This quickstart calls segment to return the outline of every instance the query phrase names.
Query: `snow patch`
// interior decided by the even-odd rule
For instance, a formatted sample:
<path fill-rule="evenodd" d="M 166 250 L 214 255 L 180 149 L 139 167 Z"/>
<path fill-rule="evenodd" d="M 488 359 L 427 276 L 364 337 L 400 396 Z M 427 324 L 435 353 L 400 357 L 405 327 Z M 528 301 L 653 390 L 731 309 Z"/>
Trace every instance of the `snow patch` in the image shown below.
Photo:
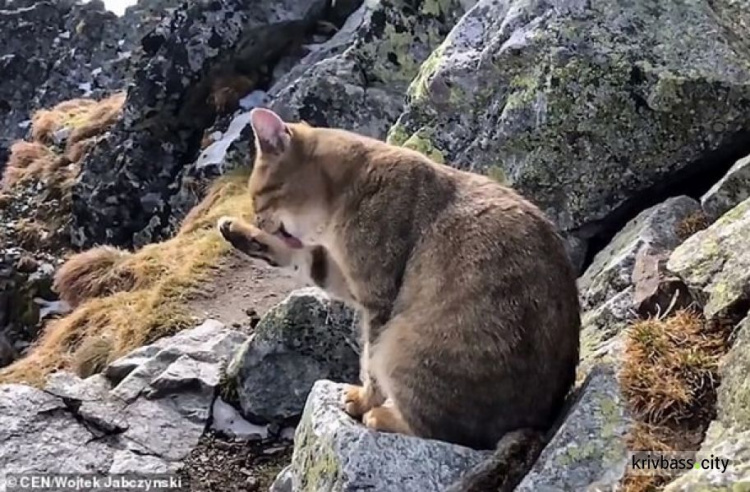
<path fill-rule="evenodd" d="M 227 151 L 232 143 L 239 138 L 242 132 L 250 122 L 250 114 L 249 111 L 236 116 L 230 123 L 229 127 L 222 137 L 214 142 L 203 150 L 196 163 L 196 168 L 199 169 L 213 165 L 219 166 L 221 168 Z"/>
<path fill-rule="evenodd" d="M 212 429 L 224 434 L 230 436 L 245 440 L 253 438 L 258 439 L 264 439 L 268 437 L 268 430 L 267 426 L 259 426 L 251 423 L 242 418 L 235 408 L 225 402 L 219 397 L 214 402 L 212 414 Z"/>

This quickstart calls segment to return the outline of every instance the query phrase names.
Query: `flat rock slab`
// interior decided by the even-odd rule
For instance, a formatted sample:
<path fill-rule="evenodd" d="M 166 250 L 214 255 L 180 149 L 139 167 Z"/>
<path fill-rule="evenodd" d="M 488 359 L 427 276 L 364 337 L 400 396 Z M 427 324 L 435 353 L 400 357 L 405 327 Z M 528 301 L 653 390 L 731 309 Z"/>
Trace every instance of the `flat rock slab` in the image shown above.
<path fill-rule="evenodd" d="M 411 491 L 440 492 L 457 480 L 462 474 L 488 457 L 492 452 L 475 450 L 443 442 L 369 430 L 343 412 L 341 404 L 343 385 L 323 380 L 315 382 L 296 433 L 292 466 L 279 481 L 277 490 L 288 490 L 290 473 L 294 492 L 331 491 L 350 492 L 366 490 L 376 492 Z"/>
<path fill-rule="evenodd" d="M 0 385 L 0 473 L 45 472 L 81 472 L 106 474 L 142 472 L 164 473 L 180 469 L 180 463 L 197 444 L 209 421 L 223 365 L 247 337 L 212 320 L 141 348 L 109 365 L 104 373 L 83 380 L 64 371 L 51 375 L 44 391 L 24 385 Z"/>
<path fill-rule="evenodd" d="M 708 319 L 727 318 L 741 318 L 745 316 L 750 298 L 750 242 L 750 199 L 747 199 L 727 213 L 709 227 L 689 238 L 672 253 L 667 264 L 667 269 L 675 274 L 687 285 L 693 297 L 703 305 L 704 314 Z"/>
<path fill-rule="evenodd" d="M 680 226 L 686 219 L 701 212 L 700 204 L 695 200 L 686 196 L 671 198 L 660 204 L 645 210 L 629 221 L 621 231 L 617 233 L 608 245 L 596 255 L 592 263 L 578 281 L 584 307 L 589 308 L 597 306 L 608 300 L 614 295 L 624 290 L 632 284 L 632 276 L 638 252 L 645 247 L 651 250 L 668 253 L 681 244 L 684 238 L 680 237 Z"/>

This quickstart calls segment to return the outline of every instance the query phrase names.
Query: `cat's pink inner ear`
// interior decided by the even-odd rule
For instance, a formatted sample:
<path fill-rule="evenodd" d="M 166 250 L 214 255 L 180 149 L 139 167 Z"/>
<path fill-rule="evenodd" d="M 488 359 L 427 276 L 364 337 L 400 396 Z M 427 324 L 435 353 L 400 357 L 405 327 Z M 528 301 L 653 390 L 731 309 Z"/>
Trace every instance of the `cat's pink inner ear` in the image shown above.
<path fill-rule="evenodd" d="M 263 108 L 254 108 L 250 114 L 250 121 L 255 135 L 256 145 L 261 153 L 266 153 L 279 154 L 284 152 L 289 142 L 289 135 L 285 123 L 276 113 L 271 110 Z"/>

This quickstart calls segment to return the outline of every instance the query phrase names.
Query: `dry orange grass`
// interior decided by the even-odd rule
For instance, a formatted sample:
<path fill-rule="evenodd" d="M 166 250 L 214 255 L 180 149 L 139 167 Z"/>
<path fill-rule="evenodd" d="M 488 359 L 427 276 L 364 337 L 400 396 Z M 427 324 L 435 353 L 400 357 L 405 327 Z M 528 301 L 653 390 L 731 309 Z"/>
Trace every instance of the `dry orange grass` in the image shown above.
<path fill-rule="evenodd" d="M 7 190 L 17 184 L 33 179 L 43 181 L 47 186 L 59 188 L 64 194 L 70 188 L 79 172 L 78 163 L 93 143 L 93 138 L 107 131 L 119 117 L 125 100 L 125 93 L 119 93 L 100 101 L 77 99 L 64 102 L 51 109 L 37 111 L 32 118 L 32 142 L 20 141 L 11 146 L 11 154 L 2 178 L 3 189 Z M 57 131 L 67 128 L 70 132 L 66 140 L 66 149 L 54 149 L 53 136 Z"/>
<path fill-rule="evenodd" d="M 726 330 L 715 324 L 706 322 L 701 315 L 691 310 L 682 310 L 665 319 L 654 318 L 640 321 L 630 327 L 625 352 L 625 363 L 619 380 L 633 410 L 640 420 L 656 425 L 679 422 L 692 418 L 701 402 L 714 391 L 718 383 L 717 371 L 719 359 L 727 350 Z"/>
<path fill-rule="evenodd" d="M 71 131 L 67 139 L 69 147 L 77 142 L 102 133 L 114 123 L 120 115 L 125 99 L 125 93 L 118 93 L 99 101 L 88 99 L 73 99 L 59 104 L 51 109 L 37 111 L 32 118 L 32 137 L 35 141 L 45 144 L 53 144 L 53 135 L 58 131 L 66 128 Z"/>
<path fill-rule="evenodd" d="M 682 221 L 678 223 L 676 232 L 679 238 L 684 241 L 691 236 L 700 231 L 707 228 L 710 224 L 708 216 L 702 211 L 698 211 L 686 217 Z"/>
<path fill-rule="evenodd" d="M 8 190 L 15 185 L 31 177 L 45 174 L 54 170 L 56 167 L 58 155 L 46 146 L 37 142 L 18 141 L 11 146 L 10 151 L 10 156 L 3 174 L 2 183 L 3 190 Z"/>
<path fill-rule="evenodd" d="M 251 201 L 245 187 L 250 169 L 242 169 L 221 177 L 215 182 L 203 203 L 199 204 L 183 224 L 183 228 L 173 239 L 147 246 L 132 254 L 113 249 L 97 248 L 71 257 L 56 275 L 55 285 L 63 299 L 68 299 L 78 306 L 69 316 L 49 322 L 28 355 L 0 371 L 0 383 L 19 382 L 42 385 L 47 375 L 60 368 L 70 368 L 85 376 L 102 368 L 108 362 L 160 337 L 171 334 L 191 324 L 185 305 L 190 295 L 207 278 L 230 249 L 214 227 L 218 218 L 229 213 L 251 218 Z"/>
<path fill-rule="evenodd" d="M 620 383 L 636 422 L 628 437 L 628 448 L 633 451 L 650 451 L 695 450 L 699 445 L 706 427 L 712 416 L 712 409 L 718 384 L 718 366 L 720 358 L 728 349 L 728 330 L 719 323 L 707 322 L 700 313 L 690 309 L 677 311 L 672 317 L 639 320 L 628 329 L 623 367 L 620 376 Z M 627 475 L 622 482 L 624 492 L 649 492 L 661 490 L 671 477 L 657 476 Z"/>

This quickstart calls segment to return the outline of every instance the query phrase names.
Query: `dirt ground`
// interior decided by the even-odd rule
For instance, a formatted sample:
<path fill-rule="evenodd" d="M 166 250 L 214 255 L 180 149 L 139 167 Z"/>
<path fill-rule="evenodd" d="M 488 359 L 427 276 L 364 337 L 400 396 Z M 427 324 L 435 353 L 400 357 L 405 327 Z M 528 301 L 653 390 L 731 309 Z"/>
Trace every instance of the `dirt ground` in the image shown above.
<path fill-rule="evenodd" d="M 249 319 L 254 322 L 276 304 L 285 298 L 291 291 L 305 286 L 303 283 L 284 270 L 271 267 L 261 261 L 250 258 L 235 251 L 225 261 L 211 283 L 201 289 L 201 293 L 190 301 L 190 309 L 195 316 L 213 318 L 229 326 L 246 326 Z"/>
<path fill-rule="evenodd" d="M 283 440 L 259 442 L 240 442 L 224 438 L 213 433 L 207 433 L 185 461 L 185 468 L 179 473 L 185 480 L 191 492 L 254 492 L 267 491 L 278 473 L 291 461 L 293 443 Z"/>

